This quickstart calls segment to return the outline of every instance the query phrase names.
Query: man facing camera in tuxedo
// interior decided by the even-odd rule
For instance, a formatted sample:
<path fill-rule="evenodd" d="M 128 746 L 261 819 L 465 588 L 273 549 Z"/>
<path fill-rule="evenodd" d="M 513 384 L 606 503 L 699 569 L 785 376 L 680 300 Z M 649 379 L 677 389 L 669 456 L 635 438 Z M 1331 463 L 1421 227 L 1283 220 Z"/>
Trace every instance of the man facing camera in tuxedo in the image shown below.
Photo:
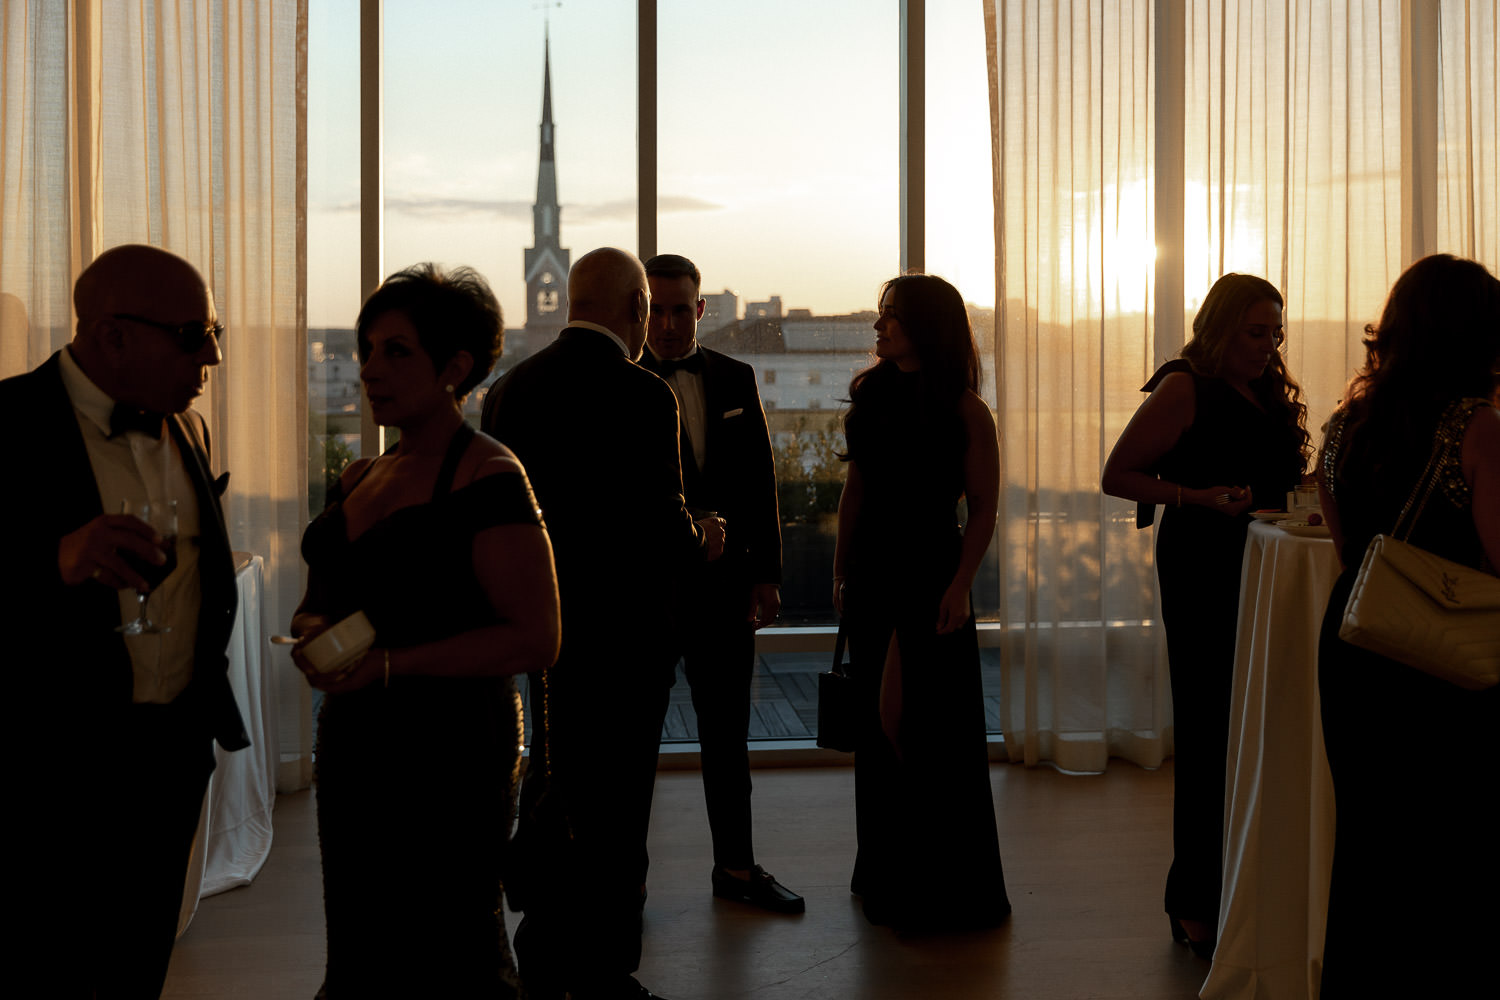
<path fill-rule="evenodd" d="M 649 303 L 646 275 L 634 255 L 606 247 L 580 257 L 568 275 L 569 323 L 552 344 L 518 364 L 491 389 L 484 402 L 482 428 L 512 449 L 527 470 L 552 541 L 561 603 L 562 648 L 555 666 L 531 679 L 532 754 L 521 798 L 521 820 L 507 896 L 525 915 L 514 935 L 520 971 L 529 995 L 537 1000 L 617 1000 L 653 996 L 631 974 L 639 967 L 649 819 L 660 738 L 674 672 L 663 651 L 670 641 L 671 589 L 678 576 L 719 555 L 724 545 L 724 520 L 708 516 L 695 523 L 684 505 L 677 436 L 679 420 L 675 398 L 666 383 L 635 364 L 645 340 Z"/>
<path fill-rule="evenodd" d="M 18 917 L 16 952 L 47 983 L 36 990 L 49 996 L 156 997 L 162 989 L 176 933 L 191 847 L 214 758 L 213 741 L 232 751 L 249 745 L 226 674 L 226 649 L 237 605 L 234 570 L 219 497 L 227 480 L 211 477 L 205 421 L 189 408 L 222 358 L 215 304 L 199 273 L 184 260 L 152 246 L 126 245 L 104 252 L 75 282 L 76 336 L 34 371 L 0 382 L 0 417 L 11 429 L 6 460 L 18 474 L 0 494 L 0 510 L 11 534 L 3 596 L 13 651 L 30 636 L 34 653 L 7 663 L 11 738 L 21 743 L 12 794 L 32 818 L 12 825 L 15 890 L 7 908 Z M 176 540 L 121 507 L 176 500 Z M 151 593 L 150 616 L 165 631 L 125 635 L 119 627 L 137 618 L 136 592 Z M 171 556 L 176 564 L 153 588 L 148 582 Z"/>
<path fill-rule="evenodd" d="M 773 454 L 753 367 L 696 343 L 696 330 L 705 308 L 699 269 L 686 257 L 663 253 L 645 263 L 651 296 L 646 346 L 640 364 L 665 379 L 678 397 L 682 426 L 680 441 L 685 497 L 691 510 L 721 514 L 733 529 L 723 557 L 710 565 L 693 567 L 679 583 L 679 631 L 669 655 L 674 665 L 681 656 L 698 724 L 703 784 L 714 852 L 713 894 L 783 913 L 803 913 L 805 902 L 755 863 L 751 825 L 751 780 L 747 746 L 755 653 L 753 631 L 774 621 L 779 611 L 782 556 Z"/>

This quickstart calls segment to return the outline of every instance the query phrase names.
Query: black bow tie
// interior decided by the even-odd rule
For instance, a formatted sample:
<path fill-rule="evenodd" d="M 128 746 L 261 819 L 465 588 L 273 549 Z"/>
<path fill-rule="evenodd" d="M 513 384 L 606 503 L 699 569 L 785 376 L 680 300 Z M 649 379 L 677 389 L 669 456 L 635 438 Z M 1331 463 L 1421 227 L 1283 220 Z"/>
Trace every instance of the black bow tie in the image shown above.
<path fill-rule="evenodd" d="M 696 374 L 701 374 L 704 366 L 702 352 L 695 351 L 690 355 L 684 358 L 672 360 L 658 359 L 657 364 L 660 374 L 664 377 L 676 371 L 681 370 Z"/>
<path fill-rule="evenodd" d="M 117 402 L 111 412 L 109 437 L 112 439 L 128 431 L 135 431 L 159 440 L 163 430 L 164 416 L 160 413 L 146 411 Z"/>

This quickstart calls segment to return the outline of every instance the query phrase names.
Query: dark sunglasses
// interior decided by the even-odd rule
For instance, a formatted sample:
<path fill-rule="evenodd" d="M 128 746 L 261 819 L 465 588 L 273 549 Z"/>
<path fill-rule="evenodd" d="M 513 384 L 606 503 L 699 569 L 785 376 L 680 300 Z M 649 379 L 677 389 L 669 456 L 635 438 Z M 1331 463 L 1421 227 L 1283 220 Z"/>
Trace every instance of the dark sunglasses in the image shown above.
<path fill-rule="evenodd" d="M 186 354 L 197 354 L 203 347 L 211 334 L 222 348 L 226 328 L 223 323 L 198 321 L 177 325 L 169 324 L 130 314 L 113 314 L 113 318 L 135 322 L 155 328 L 171 336 L 179 349 Z"/>

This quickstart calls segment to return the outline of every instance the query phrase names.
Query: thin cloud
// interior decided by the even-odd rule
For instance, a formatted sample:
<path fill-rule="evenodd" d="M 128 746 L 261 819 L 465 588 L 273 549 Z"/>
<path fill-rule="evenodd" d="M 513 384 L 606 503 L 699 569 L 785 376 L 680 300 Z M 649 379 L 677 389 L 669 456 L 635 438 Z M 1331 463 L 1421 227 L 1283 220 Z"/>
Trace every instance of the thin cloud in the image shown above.
<path fill-rule="evenodd" d="M 386 198 L 387 211 L 408 216 L 432 219 L 472 217 L 477 215 L 516 220 L 531 218 L 532 202 L 428 196 Z M 592 223 L 631 220 L 636 216 L 637 204 L 633 199 L 591 204 L 563 204 L 564 219 L 579 223 Z M 689 196 L 665 196 L 658 200 L 658 213 L 667 214 L 720 211 L 725 207 L 721 204 Z M 333 214 L 358 213 L 361 203 L 354 201 L 327 205 L 323 210 Z"/>
<path fill-rule="evenodd" d="M 635 220 L 637 212 L 637 202 L 633 200 L 619 200 L 594 204 L 566 204 L 562 206 L 564 219 L 579 223 L 591 223 Z M 718 203 L 690 196 L 669 196 L 658 198 L 658 214 L 668 214 L 721 211 L 725 206 Z"/>
<path fill-rule="evenodd" d="M 435 218 L 483 215 L 512 219 L 524 219 L 531 215 L 531 204 L 527 202 L 430 196 L 386 198 L 387 211 L 422 218 Z"/>
<path fill-rule="evenodd" d="M 456 218 L 482 215 L 510 219 L 529 219 L 532 207 L 530 202 L 426 196 L 411 197 L 391 197 L 386 199 L 387 210 L 394 213 L 423 218 Z M 322 210 L 331 214 L 358 213 L 361 202 L 351 201 L 322 206 Z"/>

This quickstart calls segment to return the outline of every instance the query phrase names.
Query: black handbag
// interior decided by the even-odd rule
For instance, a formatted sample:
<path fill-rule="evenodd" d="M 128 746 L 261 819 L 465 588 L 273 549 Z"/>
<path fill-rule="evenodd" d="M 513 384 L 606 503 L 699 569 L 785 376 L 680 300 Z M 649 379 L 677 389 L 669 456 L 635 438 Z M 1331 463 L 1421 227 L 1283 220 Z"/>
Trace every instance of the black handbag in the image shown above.
<path fill-rule="evenodd" d="M 854 679 L 847 670 L 844 660 L 846 645 L 846 630 L 841 622 L 838 632 L 832 668 L 818 675 L 817 746 L 843 752 L 852 752 L 856 749 L 857 717 L 857 699 Z"/>

